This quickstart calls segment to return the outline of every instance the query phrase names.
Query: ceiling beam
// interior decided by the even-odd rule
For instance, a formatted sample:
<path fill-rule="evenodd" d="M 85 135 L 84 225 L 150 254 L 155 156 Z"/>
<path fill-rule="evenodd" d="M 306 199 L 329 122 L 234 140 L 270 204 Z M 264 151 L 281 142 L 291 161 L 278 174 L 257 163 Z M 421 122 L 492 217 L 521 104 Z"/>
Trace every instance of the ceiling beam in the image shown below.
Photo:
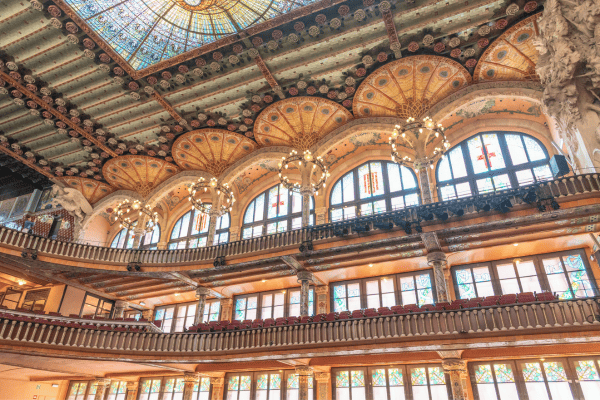
<path fill-rule="evenodd" d="M 152 92 L 152 96 L 179 124 L 183 126 L 189 130 L 193 129 L 188 125 L 187 121 L 156 91 Z M 186 122 L 182 125 L 181 122 Z"/>
<path fill-rule="evenodd" d="M 284 99 L 285 95 L 282 90 L 282 89 L 277 82 L 264 61 L 258 52 L 258 50 L 255 50 L 257 55 L 254 60 L 262 74 L 275 93 L 281 98 L 279 99 Z"/>
<path fill-rule="evenodd" d="M 73 122 L 63 114 L 59 112 L 28 89 L 10 76 L 10 75 L 0 70 L 0 77 L 14 87 L 41 107 L 48 111 L 55 117 L 63 122 L 75 131 L 90 141 L 96 146 L 113 157 L 117 157 L 119 155 L 92 135 Z"/>
<path fill-rule="evenodd" d="M 5 154 L 11 157 L 29 167 L 39 173 L 54 181 L 56 180 L 56 177 L 52 174 L 50 172 L 46 171 L 31 161 L 28 160 L 15 153 L 9 149 L 3 146 L 0 146 L 0 151 Z"/>

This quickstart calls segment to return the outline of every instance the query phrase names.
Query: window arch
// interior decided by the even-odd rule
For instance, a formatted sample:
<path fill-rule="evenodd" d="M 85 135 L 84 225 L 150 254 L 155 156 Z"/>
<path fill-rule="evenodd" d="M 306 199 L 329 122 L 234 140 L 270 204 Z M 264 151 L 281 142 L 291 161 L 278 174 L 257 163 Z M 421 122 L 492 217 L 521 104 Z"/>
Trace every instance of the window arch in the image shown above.
<path fill-rule="evenodd" d="M 360 215 L 364 216 L 398 209 L 419 204 L 419 190 L 415 173 L 410 169 L 404 166 L 400 166 L 396 163 L 385 161 L 369 161 L 349 171 L 334 184 L 330 195 L 331 222 L 333 222 L 356 217 Z"/>
<path fill-rule="evenodd" d="M 455 146 L 438 162 L 436 173 L 439 197 L 442 201 L 495 191 L 509 189 L 553 178 L 549 165 L 549 157 L 547 151 L 540 141 L 526 134 L 515 132 L 487 132 L 474 135 Z"/>
<path fill-rule="evenodd" d="M 116 234 L 110 246 L 112 248 L 117 248 L 132 249 L 134 241 L 134 234 L 125 228 L 123 228 Z M 156 250 L 157 248 L 156 244 L 160 241 L 160 225 L 156 224 L 153 231 L 147 233 L 142 237 L 140 241 L 139 248 L 145 250 Z M 138 222 L 136 221 L 134 225 Z"/>
<path fill-rule="evenodd" d="M 245 210 L 242 228 L 242 238 L 247 239 L 264 235 L 302 228 L 302 196 L 295 192 L 290 191 L 280 184 L 268 189 L 255 197 Z M 314 199 L 312 195 L 310 198 L 310 215 L 309 224 L 314 226 Z"/>
<path fill-rule="evenodd" d="M 217 218 L 214 240 L 212 243 L 208 243 L 208 233 L 210 221 L 207 215 L 196 210 L 191 210 L 186 213 L 180 218 L 176 222 L 170 236 L 170 241 L 168 245 L 168 249 L 179 249 L 203 247 L 209 245 L 227 243 L 229 239 L 230 216 L 228 212 Z"/>

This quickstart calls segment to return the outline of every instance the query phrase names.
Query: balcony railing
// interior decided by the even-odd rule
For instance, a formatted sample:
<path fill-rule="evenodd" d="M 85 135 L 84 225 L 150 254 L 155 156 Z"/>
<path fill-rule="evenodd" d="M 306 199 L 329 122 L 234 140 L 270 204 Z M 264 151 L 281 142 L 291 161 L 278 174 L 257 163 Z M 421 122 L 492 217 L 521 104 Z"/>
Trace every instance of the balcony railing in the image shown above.
<path fill-rule="evenodd" d="M 559 206 L 557 199 L 579 195 L 596 193 L 600 191 L 600 182 L 599 175 L 595 173 L 561 178 L 524 187 L 477 196 L 419 206 L 337 222 L 218 245 L 192 249 L 164 250 L 143 250 L 119 249 L 59 241 L 31 235 L 6 228 L 0 228 L 0 244 L 26 250 L 35 257 L 38 253 L 63 258 L 85 259 L 94 262 L 155 264 L 178 263 L 195 263 L 268 250 L 303 246 L 314 241 L 380 229 L 389 229 L 395 225 L 412 232 L 419 232 L 422 222 L 441 220 L 455 216 L 459 217 L 496 211 L 507 212 L 512 206 L 527 204 L 540 208 L 550 208 Z"/>
<path fill-rule="evenodd" d="M 0 342 L 23 345 L 49 346 L 58 350 L 88 350 L 112 352 L 125 351 L 143 353 L 151 352 L 178 353 L 200 353 L 239 352 L 275 350 L 301 346 L 305 347 L 340 344 L 346 346 L 371 344 L 374 339 L 379 343 L 437 339 L 496 336 L 513 332 L 519 335 L 553 333 L 583 330 L 600 330 L 599 313 L 599 297 L 566 301 L 553 301 L 485 307 L 452 311 L 432 311 L 354 319 L 349 319 L 220 332 L 200 333 L 178 333 L 132 332 L 124 330 L 85 328 L 19 320 L 0 315 Z"/>

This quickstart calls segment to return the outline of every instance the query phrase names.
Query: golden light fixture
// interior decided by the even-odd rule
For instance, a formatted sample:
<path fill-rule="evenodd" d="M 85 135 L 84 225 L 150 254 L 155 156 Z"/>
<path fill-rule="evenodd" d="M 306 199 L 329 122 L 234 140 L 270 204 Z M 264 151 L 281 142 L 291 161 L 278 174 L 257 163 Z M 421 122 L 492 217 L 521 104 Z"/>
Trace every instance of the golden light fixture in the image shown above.
<path fill-rule="evenodd" d="M 146 204 L 143 204 L 138 200 L 131 202 L 128 198 L 115 207 L 113 214 L 115 221 L 119 222 L 121 228 L 125 228 L 132 233 L 136 227 L 137 222 L 140 217 L 146 216 L 147 220 L 145 224 L 142 228 L 146 233 L 152 232 L 158 223 L 158 213 L 152 210 L 150 206 Z M 138 220 L 134 220 L 129 216 L 131 212 L 138 212 Z"/>
<path fill-rule="evenodd" d="M 429 165 L 432 169 L 436 160 L 444 155 L 451 145 L 445 136 L 442 124 L 434 122 L 430 117 L 425 117 L 418 122 L 414 117 L 409 117 L 403 125 L 396 125 L 389 139 L 390 145 L 392 149 L 391 154 L 391 160 L 401 165 L 405 165 L 412 164 L 417 171 L 421 167 Z M 428 139 L 431 135 L 442 139 L 442 145 L 434 148 L 432 154 L 420 157 L 417 146 L 420 144 L 424 151 Z M 399 153 L 398 146 L 407 147 L 415 151 L 421 162 L 417 166 L 416 161 L 407 156 L 403 156 Z M 417 144 L 413 139 L 416 139 Z"/>
<path fill-rule="evenodd" d="M 192 207 L 200 212 L 208 215 L 212 208 L 212 204 L 204 203 L 201 198 L 202 194 L 208 192 L 208 190 L 215 191 L 218 196 L 223 195 L 222 203 L 219 210 L 220 215 L 232 210 L 235 199 L 232 191 L 227 183 L 223 184 L 218 183 L 218 180 L 214 177 L 207 181 L 205 178 L 201 177 L 196 184 L 195 184 L 188 189 L 189 193 L 188 199 L 192 203 Z"/>
<path fill-rule="evenodd" d="M 290 167 L 298 165 L 300 170 L 304 162 L 306 166 L 311 166 L 310 176 L 317 175 L 317 182 L 310 182 L 310 185 L 313 191 L 318 195 L 318 190 L 325 188 L 327 179 L 330 175 L 321 157 L 314 157 L 312 153 L 308 150 L 304 150 L 303 154 L 299 154 L 296 150 L 292 150 L 288 157 L 282 157 L 282 161 L 278 164 L 279 170 L 279 177 L 282 185 L 291 191 L 300 193 L 302 189 L 301 183 L 297 182 L 290 182 L 289 178 L 286 174 Z"/>

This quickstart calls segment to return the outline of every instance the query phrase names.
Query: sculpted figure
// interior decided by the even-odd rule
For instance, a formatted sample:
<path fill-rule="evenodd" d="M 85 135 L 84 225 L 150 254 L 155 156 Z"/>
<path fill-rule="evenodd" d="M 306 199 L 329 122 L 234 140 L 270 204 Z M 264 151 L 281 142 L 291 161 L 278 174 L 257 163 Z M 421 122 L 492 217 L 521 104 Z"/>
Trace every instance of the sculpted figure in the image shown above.
<path fill-rule="evenodd" d="M 53 198 L 51 202 L 52 206 L 60 206 L 74 217 L 74 238 L 78 237 L 79 232 L 83 220 L 87 214 L 91 214 L 93 210 L 90 204 L 80 191 L 72 188 L 64 188 L 58 185 L 53 185 L 52 190 L 52 194 Z"/>

